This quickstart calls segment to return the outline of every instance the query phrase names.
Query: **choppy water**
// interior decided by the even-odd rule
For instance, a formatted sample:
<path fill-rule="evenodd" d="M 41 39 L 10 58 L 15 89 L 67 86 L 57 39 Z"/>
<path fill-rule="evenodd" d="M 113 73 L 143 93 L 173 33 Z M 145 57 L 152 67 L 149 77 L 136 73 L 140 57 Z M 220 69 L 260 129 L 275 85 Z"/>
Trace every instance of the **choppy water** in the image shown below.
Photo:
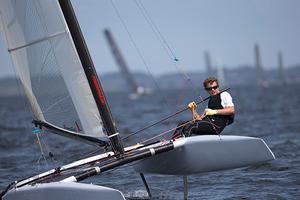
<path fill-rule="evenodd" d="M 300 100 L 299 85 L 290 85 L 283 87 L 272 87 L 258 90 L 253 87 L 240 87 L 231 89 L 237 113 L 235 123 L 224 130 L 223 134 L 245 135 L 263 138 L 276 155 L 278 160 L 256 166 L 252 166 L 245 168 L 201 174 L 188 177 L 189 185 L 189 199 L 235 200 L 240 199 L 300 199 L 300 110 L 299 106 Z M 56 136 L 49 135 L 43 138 L 43 143 L 50 149 L 44 149 L 45 152 L 50 151 L 54 154 L 54 159 L 48 160 L 48 164 L 40 157 L 40 153 L 35 137 L 31 132 L 31 126 L 30 122 L 32 118 L 28 105 L 21 97 L 0 97 L 0 190 L 4 189 L 6 185 L 15 180 L 21 179 L 45 170 L 82 157 L 88 152 L 93 151 L 91 147 Z M 126 135 L 137 130 L 142 127 L 175 111 L 197 96 L 193 95 L 193 91 L 174 91 L 170 90 L 144 97 L 135 101 L 128 100 L 126 94 L 109 94 L 108 99 L 120 133 Z M 126 197 L 142 199 L 148 197 L 139 176 L 129 165 L 103 174 L 86 181 L 122 190 Z M 145 175 L 155 199 L 183 199 L 183 181 L 181 176 L 171 176 Z M 188 112 L 179 116 L 170 122 L 162 124 L 136 136 L 126 143 L 131 144 L 159 133 L 175 126 L 177 120 L 191 118 Z M 203 98 L 207 95 L 203 93 Z"/>

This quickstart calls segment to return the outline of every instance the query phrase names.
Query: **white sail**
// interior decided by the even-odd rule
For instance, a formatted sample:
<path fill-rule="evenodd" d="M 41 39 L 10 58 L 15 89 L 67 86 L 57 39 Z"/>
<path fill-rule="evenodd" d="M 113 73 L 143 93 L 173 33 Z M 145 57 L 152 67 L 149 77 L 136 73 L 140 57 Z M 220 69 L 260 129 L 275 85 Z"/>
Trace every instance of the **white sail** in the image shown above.
<path fill-rule="evenodd" d="M 93 137 L 101 137 L 105 136 L 101 118 L 86 77 L 75 47 L 59 5 L 56 0 L 45 0 L 41 1 L 33 0 L 0 0 L 0 9 L 3 34 L 17 72 L 36 118 L 66 129 L 78 131 Z"/>

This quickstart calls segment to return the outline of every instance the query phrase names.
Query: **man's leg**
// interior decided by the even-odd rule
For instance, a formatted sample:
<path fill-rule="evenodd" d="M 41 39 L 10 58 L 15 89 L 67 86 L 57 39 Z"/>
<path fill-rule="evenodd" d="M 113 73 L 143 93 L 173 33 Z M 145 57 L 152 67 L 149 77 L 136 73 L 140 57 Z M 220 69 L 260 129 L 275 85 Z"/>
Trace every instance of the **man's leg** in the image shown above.
<path fill-rule="evenodd" d="M 220 126 L 208 120 L 202 120 L 197 122 L 197 128 L 195 128 L 191 130 L 191 134 L 200 135 L 219 135 L 222 131 L 225 128 L 222 126 Z"/>

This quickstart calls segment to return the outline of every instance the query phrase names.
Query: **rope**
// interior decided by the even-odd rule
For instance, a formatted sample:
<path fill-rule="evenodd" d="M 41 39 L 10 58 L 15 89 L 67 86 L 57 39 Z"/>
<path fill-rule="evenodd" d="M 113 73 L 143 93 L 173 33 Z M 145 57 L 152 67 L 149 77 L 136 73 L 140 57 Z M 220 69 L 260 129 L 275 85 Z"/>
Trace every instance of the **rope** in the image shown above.
<path fill-rule="evenodd" d="M 47 140 L 43 135 L 46 135 L 43 133 L 45 132 L 41 130 L 40 133 L 36 133 L 35 135 L 36 139 L 35 142 L 36 142 L 41 154 L 37 161 L 38 165 L 42 159 L 45 161 L 47 167 L 49 164 L 46 157 L 45 150 L 53 161 L 53 155 L 50 150 L 48 145 Z M 16 71 L 17 65 L 16 67 L 12 66 L 11 66 L 14 71 L 15 76 L 20 78 L 19 79 L 18 81 L 16 78 L 16 84 L 18 87 L 18 91 L 21 95 L 23 93 L 24 89 L 25 88 L 21 89 L 24 81 L 21 77 L 19 77 L 17 72 Z M 43 61 L 42 64 L 43 68 L 46 64 L 46 61 L 50 54 L 50 53 L 53 48 L 51 48 L 51 49 L 43 51 L 43 53 L 45 56 Z M 24 102 L 23 106 L 24 110 L 26 113 L 30 113 L 30 111 L 28 108 L 32 106 L 29 103 L 29 101 L 22 101 Z M 5 36 L 6 43 L 8 44 L 6 28 L 4 26 L 3 28 Z M 37 56 L 32 53 L 28 55 L 32 57 Z M 32 128 L 26 122 L 26 126 L 29 130 L 29 128 Z M 38 82 L 40 82 L 41 78 L 41 73 L 38 78 Z M 47 29 L 47 27 L 44 23 L 43 26 L 44 27 L 46 31 Z M 38 5 L 35 5 L 33 9 L 37 9 Z M 3 21 L 2 16 L 1 19 L 2 24 L 4 24 Z M 39 15 L 39 12 L 36 13 L 41 17 L 43 17 Z M 38 91 L 40 90 L 36 90 L 36 92 Z M 34 73 L 36 72 L 31 72 Z"/>
<path fill-rule="evenodd" d="M 154 139 L 162 136 L 170 132 L 182 127 L 195 122 L 195 120 L 191 120 L 187 122 L 180 125 L 176 127 L 165 131 L 157 135 L 156 135 L 153 137 L 146 140 L 142 141 L 142 143 L 145 143 L 150 141 Z M 216 126 L 217 127 L 219 128 L 220 127 L 215 124 L 211 122 L 212 123 L 208 122 L 206 122 L 212 125 L 215 130 L 216 130 Z M 174 139 L 179 138 L 177 137 L 182 135 L 173 135 L 171 139 L 173 140 Z M 218 135 L 220 135 L 219 133 Z"/>
<path fill-rule="evenodd" d="M 37 162 L 39 165 L 41 158 L 43 158 L 45 162 L 47 167 L 49 166 L 46 158 L 45 155 L 42 145 L 41 140 L 39 136 L 40 133 L 36 133 L 37 141 L 39 147 L 41 152 L 41 156 L 38 160 Z"/>
<path fill-rule="evenodd" d="M 122 18 L 116 6 L 113 1 L 114 0 L 111 0 L 112 7 L 113 7 L 119 19 L 127 33 L 132 43 L 138 54 L 138 55 L 141 59 L 143 64 L 146 68 L 147 71 L 150 76 L 156 87 L 159 92 L 159 93 L 164 94 L 161 91 L 161 90 L 150 69 L 146 61 L 137 45 L 134 40 L 131 34 L 128 29 L 127 25 L 126 24 Z M 165 105 L 169 106 L 170 107 L 167 100 L 164 95 L 162 95 Z"/>
<path fill-rule="evenodd" d="M 183 77 L 192 87 L 193 91 L 197 94 L 198 92 L 195 85 L 188 74 L 187 74 L 183 68 L 183 67 L 179 66 L 177 62 L 179 61 L 174 52 L 159 29 L 151 18 L 148 12 L 142 2 L 137 2 L 139 1 L 135 0 L 135 3 L 144 18 L 149 25 L 160 44 L 172 61 L 172 63 L 175 67 L 180 73 Z M 144 57 L 143 57 L 141 52 L 138 47 L 129 31 L 116 6 L 113 1 L 114 0 L 111 0 L 112 7 L 113 7 L 120 21 L 124 27 L 128 35 L 138 54 L 151 77 L 154 83 L 160 94 L 162 94 L 161 90 L 158 84 L 150 70 L 149 67 L 146 62 Z M 162 96 L 164 104 L 170 107 L 166 98 L 163 94 Z M 203 99 L 201 96 L 200 94 L 201 99 Z"/>
<path fill-rule="evenodd" d="M 34 135 L 36 136 L 36 141 L 40 150 L 41 155 L 37 162 L 39 165 L 40 160 L 43 159 L 48 167 L 48 163 L 43 150 L 41 138 L 39 136 L 40 133 L 38 133 Z M 19 94 L 22 94 L 21 84 L 22 80 L 19 78 L 19 80 L 15 79 L 16 84 L 18 89 Z M 23 101 L 23 108 L 26 114 L 30 110 L 26 109 L 31 106 L 30 105 L 28 101 Z M 3 25 L 3 30 L 6 42 L 7 45 L 8 43 L 8 42 L 6 29 Z M 16 77 L 20 77 L 18 75 L 14 66 L 12 66 L 12 62 L 10 62 L 11 67 L 13 70 Z M 1 20 L 0 24 L 1 22 L 4 26 L 4 24 L 2 16 L 0 15 Z M 27 128 L 30 129 L 29 124 L 26 123 Z M 11 57 L 11 53 L 9 51 L 9 53 Z M 21 98 L 21 95 L 20 96 Z"/>
<path fill-rule="evenodd" d="M 134 2 L 142 14 L 146 21 L 149 25 L 153 32 L 156 38 L 169 57 L 173 66 L 177 69 L 183 78 L 186 82 L 190 83 L 191 86 L 193 90 L 193 92 L 197 94 L 198 92 L 195 85 L 190 77 L 186 72 L 184 68 L 179 65 L 179 60 L 161 32 L 152 19 L 149 14 L 147 10 L 141 1 L 139 1 L 135 0 Z M 181 88 L 181 92 L 179 93 L 182 93 L 183 88 Z M 203 99 L 200 94 L 201 101 Z"/>
<path fill-rule="evenodd" d="M 158 137 L 160 137 L 168 133 L 177 129 L 178 128 L 180 128 L 184 126 L 193 122 L 195 122 L 195 120 L 192 120 L 187 122 L 183 124 L 180 124 L 182 125 L 176 127 L 163 132 L 157 135 L 155 135 L 155 136 L 141 142 L 144 143 L 148 142 Z"/>
<path fill-rule="evenodd" d="M 170 46 L 161 32 L 154 22 L 151 18 L 147 10 L 144 6 L 142 2 L 140 1 L 134 0 L 135 3 L 139 9 L 146 21 L 149 25 L 153 32 L 155 36 L 171 60 L 173 65 L 180 73 L 188 83 L 190 83 L 195 93 L 197 93 L 196 87 L 195 85 L 188 74 L 187 74 L 185 69 L 184 68 L 184 67 L 179 65 L 179 60 L 177 56 L 175 55 L 174 51 Z"/>
<path fill-rule="evenodd" d="M 141 12 L 143 16 L 150 26 L 150 27 L 155 34 L 156 37 L 160 43 L 162 47 L 163 47 L 170 58 L 170 59 L 175 61 L 179 61 L 174 52 L 165 39 L 165 38 L 161 33 L 158 28 L 153 21 L 148 13 L 146 9 L 143 5 L 142 2 L 137 3 L 139 2 L 136 0 L 135 1 L 135 3 Z"/>
<path fill-rule="evenodd" d="M 190 77 L 188 75 L 177 63 L 179 61 L 174 52 L 160 31 L 151 18 L 146 9 L 142 3 L 135 0 L 135 3 L 141 12 L 143 16 L 147 22 L 157 38 L 161 45 L 173 62 L 172 63 L 183 76 L 192 86 L 192 87 L 196 92 L 194 93 L 197 93 L 196 88 Z M 159 87 L 144 58 L 128 29 L 117 8 L 113 1 L 114 0 L 111 0 L 111 3 L 118 17 L 125 29 L 128 35 L 138 54 L 151 77 L 160 93 L 161 93 L 160 87 Z M 174 116 L 175 116 L 188 109 L 189 108 L 185 108 L 185 109 L 178 111 L 171 115 L 162 119 L 135 132 L 123 138 L 123 140 L 124 140 L 140 132 L 158 124 Z M 201 100 L 201 101 L 196 104 L 198 104 L 203 102 L 209 98 L 202 99 L 204 98 L 200 94 L 199 96 Z M 166 98 L 163 95 L 164 102 L 168 105 Z M 212 121 L 208 118 L 209 121 L 214 128 L 214 125 Z M 225 90 L 221 92 L 223 92 L 229 89 L 229 88 Z"/>

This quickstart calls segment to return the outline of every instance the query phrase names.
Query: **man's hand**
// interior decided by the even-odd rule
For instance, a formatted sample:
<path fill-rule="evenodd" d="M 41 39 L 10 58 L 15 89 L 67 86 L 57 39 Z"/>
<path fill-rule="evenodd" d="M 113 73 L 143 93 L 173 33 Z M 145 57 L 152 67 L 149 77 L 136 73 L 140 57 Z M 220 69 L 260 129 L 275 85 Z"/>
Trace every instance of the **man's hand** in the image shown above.
<path fill-rule="evenodd" d="M 193 120 L 202 120 L 202 117 L 195 111 L 193 115 Z"/>
<path fill-rule="evenodd" d="M 216 115 L 217 114 L 217 110 L 215 110 L 207 108 L 206 110 L 205 108 L 205 115 L 208 116 Z"/>
<path fill-rule="evenodd" d="M 188 108 L 192 111 L 196 109 L 197 108 L 197 104 L 193 101 L 194 102 L 190 102 L 188 105 Z"/>

